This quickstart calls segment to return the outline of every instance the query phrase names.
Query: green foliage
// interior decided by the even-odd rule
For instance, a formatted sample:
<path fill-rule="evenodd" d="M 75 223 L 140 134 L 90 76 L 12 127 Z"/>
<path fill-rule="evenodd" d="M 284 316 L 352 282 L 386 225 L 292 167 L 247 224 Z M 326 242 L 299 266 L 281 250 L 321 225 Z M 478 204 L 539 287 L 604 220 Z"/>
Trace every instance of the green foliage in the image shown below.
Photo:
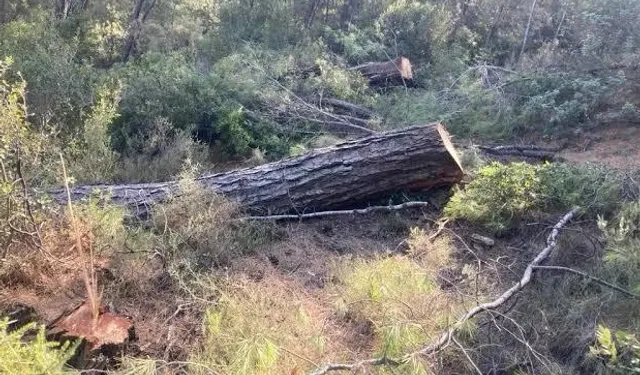
<path fill-rule="evenodd" d="M 115 175 L 119 156 L 111 147 L 111 138 L 109 134 L 109 125 L 118 117 L 117 106 L 117 97 L 119 93 L 118 89 L 112 90 L 105 88 L 98 93 L 97 101 L 93 106 L 89 115 L 84 121 L 84 127 L 82 132 L 84 140 L 70 147 L 69 152 L 72 160 L 70 174 L 74 176 L 77 181 L 88 183 L 98 183 L 112 180 Z"/>
<path fill-rule="evenodd" d="M 574 166 L 566 164 L 555 164 L 533 165 L 522 163 L 503 164 L 494 162 L 483 167 L 476 174 L 473 181 L 463 190 L 458 190 L 445 207 L 445 213 L 453 218 L 462 218 L 482 224 L 496 232 L 501 232 L 511 227 L 519 220 L 536 211 L 545 209 L 555 211 L 565 210 L 578 206 L 589 214 L 609 214 L 619 206 L 622 195 L 620 177 L 606 168 L 587 166 Z"/>
<path fill-rule="evenodd" d="M 340 314 L 358 322 L 370 322 L 374 328 L 377 354 L 393 357 L 401 356 L 422 345 L 446 326 L 452 306 L 447 297 L 441 293 L 433 278 L 439 268 L 446 266 L 449 258 L 449 245 L 446 241 L 433 244 L 426 240 L 426 235 L 420 231 L 413 231 L 410 242 L 411 252 L 416 260 L 401 256 L 345 262 L 339 269 L 338 275 L 340 282 L 336 287 L 337 300 L 336 306 Z"/>
<path fill-rule="evenodd" d="M 540 169 L 540 188 L 541 208 L 554 211 L 567 209 L 578 206 L 591 215 L 610 215 L 617 211 L 623 200 L 623 185 L 622 176 L 616 171 L 606 166 L 600 165 L 587 164 L 578 166 L 569 164 L 553 163 Z"/>
<path fill-rule="evenodd" d="M 390 3 L 379 18 L 377 26 L 383 36 L 384 43 L 392 49 L 394 55 L 404 55 L 415 61 L 428 62 L 432 56 L 432 51 L 443 48 L 450 30 L 451 17 L 447 9 L 443 6 L 414 0 L 397 0 Z"/>
<path fill-rule="evenodd" d="M 611 267 L 620 280 L 634 289 L 640 291 L 640 277 L 638 277 L 638 271 L 640 268 L 640 202 L 630 202 L 623 204 L 620 210 L 610 222 L 601 217 L 598 223 L 600 228 L 607 236 L 607 245 L 604 259 L 606 264 Z"/>
<path fill-rule="evenodd" d="M 543 167 L 530 165 L 525 163 L 515 163 L 507 165 L 496 163 L 492 163 L 479 170 L 474 179 L 464 190 L 457 191 L 445 207 L 445 213 L 453 218 L 464 218 L 471 221 L 478 222 L 497 232 L 505 230 L 518 217 L 534 207 L 538 199 L 537 194 L 540 184 L 539 170 Z"/>
<path fill-rule="evenodd" d="M 36 327 L 35 323 L 29 324 L 19 329 L 12 332 L 8 331 L 8 319 L 0 320 L 0 357 L 3 359 L 0 362 L 0 374 L 49 375 L 57 375 L 74 374 L 77 372 L 71 370 L 66 367 L 66 363 L 74 354 L 76 346 L 69 343 L 62 344 L 55 342 L 47 341 L 45 337 L 45 326 Z M 23 337 L 30 331 L 37 328 L 37 333 L 34 339 L 30 341 L 23 341 Z"/>
<path fill-rule="evenodd" d="M 636 373 L 640 373 L 640 341 L 633 334 L 622 331 L 618 331 L 614 333 L 607 327 L 599 325 L 596 331 L 596 344 L 590 347 L 590 355 L 604 360 L 606 368 L 620 374 Z"/>
<path fill-rule="evenodd" d="M 0 28 L 0 58 L 11 55 L 15 61 L 14 70 L 21 73 L 28 84 L 27 100 L 30 106 L 34 123 L 39 126 L 46 125 L 56 125 L 67 135 L 71 135 L 81 127 L 83 116 L 83 111 L 91 105 L 95 85 L 98 77 L 91 65 L 76 63 L 78 47 L 75 40 L 62 37 L 55 28 L 50 25 L 45 18 L 42 17 L 32 22 L 14 21 Z"/>
<path fill-rule="evenodd" d="M 33 207 L 38 203 L 28 192 L 29 187 L 36 187 L 47 181 L 51 181 L 54 174 L 49 163 L 51 154 L 55 147 L 52 143 L 52 136 L 43 129 L 39 131 L 27 122 L 27 108 L 25 104 L 25 83 L 21 79 L 12 84 L 5 79 L 11 64 L 11 58 L 0 62 L 0 165 L 2 172 L 0 176 L 0 243 L 8 248 L 12 243 L 11 239 L 16 229 L 31 231 L 36 224 Z"/>

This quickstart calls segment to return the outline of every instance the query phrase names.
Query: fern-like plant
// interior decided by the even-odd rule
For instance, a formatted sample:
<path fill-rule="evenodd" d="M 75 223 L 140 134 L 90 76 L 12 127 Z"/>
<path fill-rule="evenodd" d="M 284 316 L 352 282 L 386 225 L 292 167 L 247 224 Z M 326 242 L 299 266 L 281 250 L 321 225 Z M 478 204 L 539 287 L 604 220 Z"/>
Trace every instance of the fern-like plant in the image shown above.
<path fill-rule="evenodd" d="M 6 319 L 0 321 L 0 374 L 41 375 L 65 375 L 77 373 L 66 367 L 66 363 L 74 354 L 76 347 L 68 342 L 63 344 L 46 340 L 45 331 L 43 326 L 37 327 L 35 323 L 28 324 L 21 328 L 11 332 L 8 329 L 10 320 Z M 29 331 L 37 329 L 37 333 L 34 340 L 26 342 L 22 339 Z"/>

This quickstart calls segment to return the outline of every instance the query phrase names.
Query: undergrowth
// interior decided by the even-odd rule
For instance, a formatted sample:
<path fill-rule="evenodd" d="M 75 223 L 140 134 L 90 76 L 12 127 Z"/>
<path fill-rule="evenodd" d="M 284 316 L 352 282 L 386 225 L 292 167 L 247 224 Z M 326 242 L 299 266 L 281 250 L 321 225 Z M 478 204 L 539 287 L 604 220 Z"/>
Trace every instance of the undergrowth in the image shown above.
<path fill-rule="evenodd" d="M 45 375 L 66 375 L 78 373 L 65 365 L 74 354 L 76 346 L 68 342 L 63 344 L 46 340 L 44 326 L 37 327 L 35 323 L 31 323 L 12 332 L 8 332 L 9 321 L 5 319 L 0 321 L 0 374 Z M 23 337 L 33 330 L 37 332 L 34 339 L 25 342 Z"/>
<path fill-rule="evenodd" d="M 448 239 L 442 238 L 431 242 L 423 231 L 414 228 L 408 240 L 409 254 L 369 259 L 359 259 L 349 260 L 339 265 L 336 275 L 338 281 L 334 287 L 336 298 L 335 306 L 340 316 L 359 325 L 370 326 L 374 355 L 397 358 L 416 350 L 435 337 L 453 321 L 459 305 L 455 299 L 441 290 L 436 278 L 438 271 L 450 265 L 451 249 Z M 431 373 L 431 366 L 416 358 L 411 357 L 392 370 L 414 374 Z M 467 333 L 472 334 L 474 328 L 469 325 Z"/>
<path fill-rule="evenodd" d="M 321 362 L 334 353 L 341 344 L 330 339 L 331 332 L 325 332 L 325 324 L 318 314 L 322 314 L 311 297 L 295 289 L 294 285 L 277 278 L 271 278 L 257 282 L 241 277 L 232 281 L 220 279 L 210 284 L 217 295 L 217 300 L 214 306 L 207 309 L 203 320 L 204 338 L 203 343 L 190 360 L 195 364 L 189 368 L 192 374 L 207 374 L 209 369 L 215 369 L 217 373 L 232 374 L 281 374 L 288 373 L 297 374 L 313 367 L 314 363 Z"/>
<path fill-rule="evenodd" d="M 578 206 L 590 215 L 603 214 L 612 214 L 621 202 L 622 194 L 620 176 L 603 167 L 595 166 L 574 166 L 566 164 L 553 164 L 533 165 L 521 162 L 506 164 L 494 162 L 480 168 L 475 177 L 464 189 L 457 190 L 445 208 L 445 214 L 455 219 L 464 219 L 482 224 L 496 233 L 504 232 L 514 226 L 517 222 L 533 212 L 558 212 Z"/>

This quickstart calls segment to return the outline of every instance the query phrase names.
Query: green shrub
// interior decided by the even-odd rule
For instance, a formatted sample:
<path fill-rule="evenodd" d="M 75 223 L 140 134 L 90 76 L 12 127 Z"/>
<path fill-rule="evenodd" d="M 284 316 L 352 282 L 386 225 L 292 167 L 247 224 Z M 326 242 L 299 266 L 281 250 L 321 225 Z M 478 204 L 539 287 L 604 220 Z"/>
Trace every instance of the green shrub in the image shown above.
<path fill-rule="evenodd" d="M 617 331 L 614 333 L 607 327 L 599 325 L 596 331 L 596 341 L 595 345 L 591 346 L 589 353 L 592 357 L 596 357 L 600 359 L 604 362 L 604 366 L 608 372 L 623 374 L 640 373 L 640 340 L 634 335 L 630 333 L 622 331 Z"/>
<path fill-rule="evenodd" d="M 593 166 L 574 166 L 566 164 L 555 164 L 533 165 L 521 162 L 508 164 L 494 162 L 480 168 L 472 181 L 465 189 L 456 191 L 445 208 L 445 213 L 452 218 L 462 218 L 479 223 L 498 233 L 510 228 L 517 221 L 538 210 L 557 211 L 566 210 L 578 206 L 591 215 L 612 213 L 619 205 L 622 198 L 622 188 L 620 176 L 606 168 Z"/>
<path fill-rule="evenodd" d="M 569 164 L 553 163 L 539 169 L 541 208 L 549 210 L 566 210 L 579 205 L 585 211 L 593 215 L 612 215 L 620 206 L 623 194 L 623 187 L 621 175 L 607 166 L 588 164 L 578 166 Z"/>
<path fill-rule="evenodd" d="M 28 84 L 27 100 L 32 114 L 29 119 L 36 125 L 55 125 L 67 136 L 73 136 L 82 128 L 83 112 L 90 107 L 93 101 L 94 88 L 101 75 L 91 66 L 77 60 L 78 45 L 76 40 L 63 38 L 43 15 L 39 20 L 33 22 L 15 21 L 2 26 L 0 30 L 0 59 L 11 55 L 15 61 L 14 72 L 20 72 Z"/>
<path fill-rule="evenodd" d="M 83 138 L 68 148 L 67 152 L 71 154 L 70 173 L 77 181 L 84 183 L 103 183 L 112 181 L 115 175 L 119 156 L 112 148 L 109 126 L 118 115 L 117 110 L 117 97 L 119 93 L 117 89 L 105 88 L 99 91 L 97 100 L 92 107 L 89 115 L 85 119 L 82 133 Z"/>
<path fill-rule="evenodd" d="M 542 166 L 536 166 L 523 163 L 502 164 L 498 163 L 492 163 L 479 170 L 474 179 L 464 190 L 458 190 L 445 207 L 445 213 L 452 218 L 461 218 L 480 223 L 497 232 L 507 229 L 516 219 L 527 211 L 535 207 L 539 198 L 537 194 L 540 187 L 540 179 L 539 172 Z"/>
<path fill-rule="evenodd" d="M 624 204 L 615 217 L 609 222 L 601 218 L 598 223 L 600 228 L 607 236 L 607 244 L 604 259 L 606 264 L 613 269 L 614 273 L 626 284 L 637 291 L 640 291 L 640 276 L 637 274 L 640 269 L 640 202 L 630 202 Z"/>
<path fill-rule="evenodd" d="M 0 321 L 0 363 L 0 374 L 7 374 L 38 375 L 58 375 L 73 374 L 78 373 L 67 368 L 66 363 L 74 354 L 76 346 L 69 343 L 62 344 L 55 342 L 47 341 L 45 337 L 45 326 L 37 327 L 37 333 L 34 340 L 30 341 L 23 341 L 23 337 L 29 331 L 36 329 L 35 323 L 29 324 L 13 332 L 8 332 L 9 321 L 5 319 Z"/>

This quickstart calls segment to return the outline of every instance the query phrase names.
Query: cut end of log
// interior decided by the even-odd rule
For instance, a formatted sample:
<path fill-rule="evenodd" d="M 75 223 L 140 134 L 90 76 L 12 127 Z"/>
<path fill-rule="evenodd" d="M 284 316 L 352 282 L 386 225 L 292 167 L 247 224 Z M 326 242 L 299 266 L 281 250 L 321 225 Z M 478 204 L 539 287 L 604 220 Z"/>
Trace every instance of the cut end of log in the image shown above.
<path fill-rule="evenodd" d="M 402 57 L 400 57 L 395 60 L 396 67 L 399 71 L 403 79 L 408 80 L 413 80 L 412 66 L 408 58 Z"/>
<path fill-rule="evenodd" d="M 86 301 L 67 315 L 61 317 L 52 323 L 48 331 L 49 336 L 61 340 L 72 340 L 81 339 L 86 343 L 88 352 L 92 352 L 100 350 L 105 347 L 114 347 L 121 348 L 135 338 L 133 322 L 129 319 L 107 311 L 101 306 L 99 309 L 98 316 L 94 318 L 92 310 L 88 301 Z"/>
<path fill-rule="evenodd" d="M 461 163 L 460 158 L 451 141 L 451 137 L 445 128 L 443 124 L 439 123 L 436 126 L 438 132 L 442 140 L 443 144 L 445 148 L 449 153 L 461 171 L 464 172 Z"/>

